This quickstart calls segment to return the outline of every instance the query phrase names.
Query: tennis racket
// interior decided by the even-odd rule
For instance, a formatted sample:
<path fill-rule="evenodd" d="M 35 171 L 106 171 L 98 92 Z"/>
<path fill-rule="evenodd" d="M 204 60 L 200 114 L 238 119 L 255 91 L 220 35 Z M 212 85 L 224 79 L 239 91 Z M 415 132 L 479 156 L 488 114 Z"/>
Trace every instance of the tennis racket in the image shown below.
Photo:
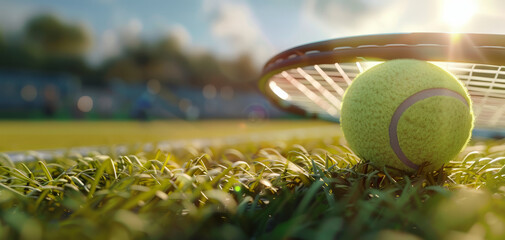
<path fill-rule="evenodd" d="M 285 51 L 271 58 L 264 66 L 260 80 L 260 88 L 263 92 L 274 104 L 287 111 L 311 117 L 316 117 L 339 122 L 340 108 L 344 93 L 347 88 L 358 74 L 384 61 L 393 59 L 408 58 L 428 61 L 441 67 L 454 74 L 467 88 L 472 99 L 475 117 L 475 127 L 483 129 L 505 129 L 505 35 L 487 34 L 416 33 L 400 34 L 369 35 L 336 39 L 299 46 Z"/>

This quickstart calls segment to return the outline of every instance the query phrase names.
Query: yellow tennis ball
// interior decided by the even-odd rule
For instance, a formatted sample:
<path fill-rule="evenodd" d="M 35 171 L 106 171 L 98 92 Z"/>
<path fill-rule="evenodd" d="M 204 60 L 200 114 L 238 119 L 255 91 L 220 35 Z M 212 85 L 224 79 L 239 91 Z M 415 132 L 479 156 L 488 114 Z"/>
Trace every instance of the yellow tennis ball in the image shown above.
<path fill-rule="evenodd" d="M 407 171 L 415 171 L 424 163 L 428 163 L 426 170 L 434 170 L 456 157 L 470 139 L 474 119 L 471 100 L 466 89 L 456 77 L 436 65 L 423 61 L 406 59 L 388 61 L 373 67 L 357 76 L 345 93 L 343 99 L 341 115 L 341 128 L 350 147 L 359 157 L 379 167 L 388 166 Z"/>

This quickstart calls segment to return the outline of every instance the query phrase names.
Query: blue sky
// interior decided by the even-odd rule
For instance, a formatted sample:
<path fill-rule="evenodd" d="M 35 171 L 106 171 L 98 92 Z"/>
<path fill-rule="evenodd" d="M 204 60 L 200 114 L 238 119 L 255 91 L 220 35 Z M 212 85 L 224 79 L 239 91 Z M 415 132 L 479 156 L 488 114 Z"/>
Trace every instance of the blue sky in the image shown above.
<path fill-rule="evenodd" d="M 505 33 L 504 17 L 505 2 L 497 0 L 422 0 L 294 0 L 163 0 L 82 0 L 78 1 L 62 0 L 0 0 L 0 28 L 5 32 L 18 32 L 27 20 L 36 13 L 47 12 L 55 13 L 63 19 L 84 25 L 93 37 L 93 44 L 88 56 L 91 62 L 99 62 L 105 58 L 118 54 L 123 46 L 141 38 L 152 39 L 169 34 L 176 36 L 188 51 L 211 51 L 226 57 L 232 57 L 244 52 L 252 52 L 256 61 L 259 65 L 278 52 L 301 44 L 332 38 L 367 34 L 401 32 L 434 31 Z"/>

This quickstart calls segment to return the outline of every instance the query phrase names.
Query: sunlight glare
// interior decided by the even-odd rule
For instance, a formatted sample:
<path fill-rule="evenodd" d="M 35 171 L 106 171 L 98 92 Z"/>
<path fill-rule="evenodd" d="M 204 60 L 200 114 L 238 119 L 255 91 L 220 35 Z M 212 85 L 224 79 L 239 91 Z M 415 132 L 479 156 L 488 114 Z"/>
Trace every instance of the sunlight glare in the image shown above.
<path fill-rule="evenodd" d="M 449 25 L 454 28 L 460 27 L 467 23 L 474 14 L 475 14 L 477 5 L 475 0 L 445 0 L 443 8 L 443 20 Z"/>
<path fill-rule="evenodd" d="M 283 90 L 273 81 L 272 80 L 269 84 L 269 86 L 274 93 L 279 97 L 284 100 L 288 100 L 289 99 L 289 95 Z"/>

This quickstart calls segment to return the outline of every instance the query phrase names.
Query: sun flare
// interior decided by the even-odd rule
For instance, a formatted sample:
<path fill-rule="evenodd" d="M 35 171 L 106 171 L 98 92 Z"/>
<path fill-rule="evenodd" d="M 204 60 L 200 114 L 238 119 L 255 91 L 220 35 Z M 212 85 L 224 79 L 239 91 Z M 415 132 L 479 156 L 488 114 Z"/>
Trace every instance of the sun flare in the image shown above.
<path fill-rule="evenodd" d="M 444 0 L 443 13 L 442 17 L 445 23 L 449 24 L 453 28 L 457 28 L 461 27 L 467 23 L 476 12 L 477 4 L 475 0 Z"/>

